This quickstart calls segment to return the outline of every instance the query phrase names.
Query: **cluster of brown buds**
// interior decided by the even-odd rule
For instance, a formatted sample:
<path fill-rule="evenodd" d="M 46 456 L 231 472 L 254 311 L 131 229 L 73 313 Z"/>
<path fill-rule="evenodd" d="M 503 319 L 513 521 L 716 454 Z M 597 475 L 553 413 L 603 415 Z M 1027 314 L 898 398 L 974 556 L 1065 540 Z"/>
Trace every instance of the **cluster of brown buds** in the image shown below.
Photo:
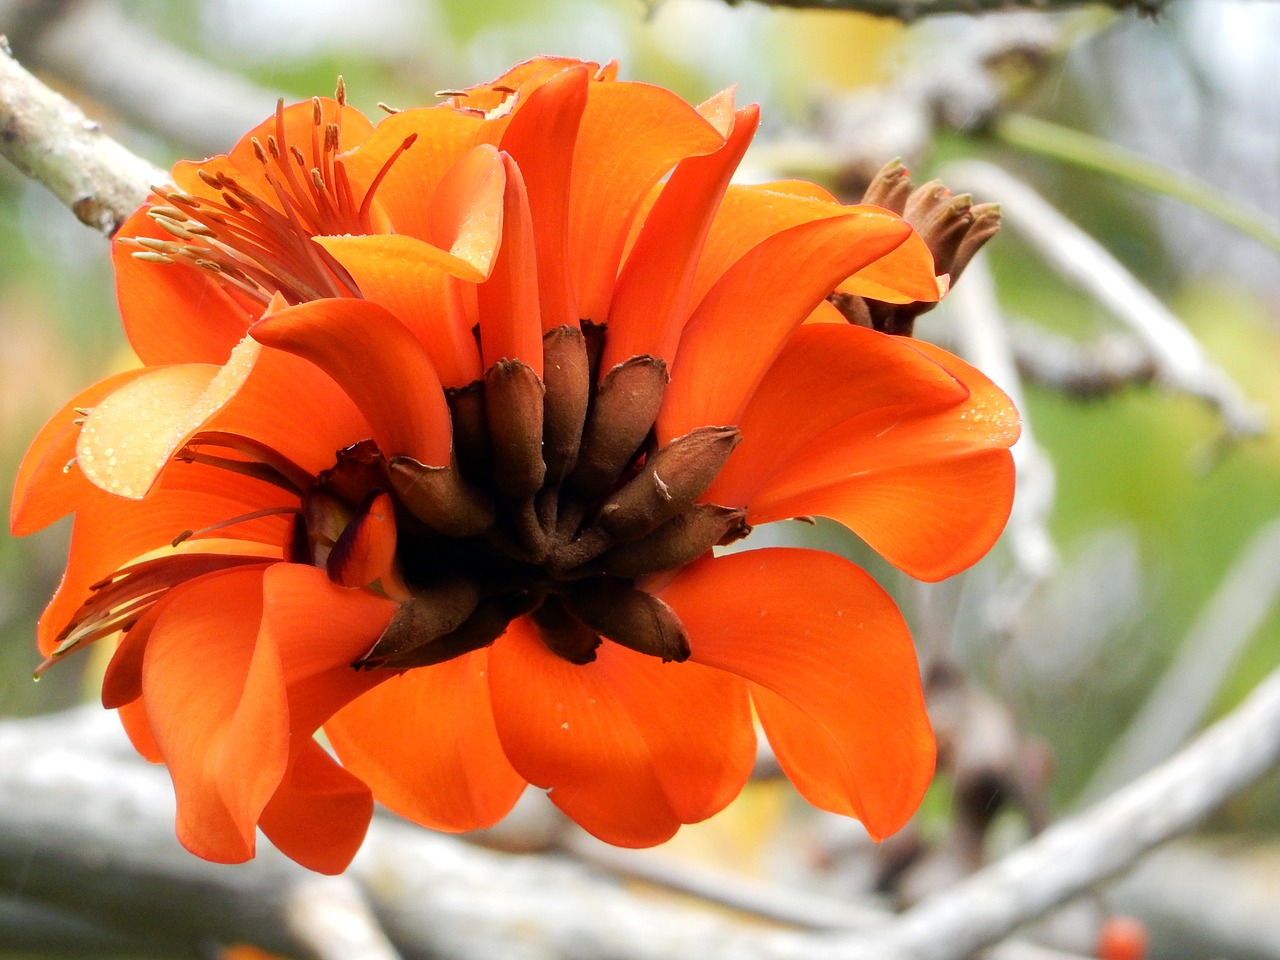
<path fill-rule="evenodd" d="M 683 567 L 715 546 L 735 541 L 749 532 L 744 509 L 695 502 L 719 472 L 740 438 L 736 427 L 702 426 L 659 447 L 651 432 L 670 378 L 662 359 L 636 356 L 597 377 L 604 329 L 586 324 L 552 329 L 543 338 L 544 376 L 519 360 L 499 360 L 475 383 L 449 392 L 456 462 L 446 467 L 426 466 L 406 456 L 384 457 L 372 440 L 345 449 L 305 495 L 293 549 L 294 559 L 323 566 L 337 582 L 363 581 L 368 574 L 345 570 L 354 543 L 367 536 L 374 517 L 394 526 L 394 586 L 383 577 L 382 587 L 404 599 L 383 635 L 356 666 L 402 669 L 442 662 L 492 643 L 514 618 L 530 614 L 549 650 L 572 663 L 591 663 L 603 636 L 640 652 L 678 662 L 690 656 L 684 628 L 669 606 L 634 584 L 638 578 Z"/>
<path fill-rule="evenodd" d="M 993 203 L 974 204 L 970 194 L 954 194 L 937 179 L 917 186 L 912 183 L 907 168 L 899 161 L 894 161 L 881 168 L 864 192 L 861 202 L 886 208 L 904 217 L 926 242 L 934 257 L 936 273 L 949 275 L 952 285 L 980 248 L 998 232 L 1001 222 L 1000 205 Z M 934 303 L 920 302 L 897 304 L 837 292 L 829 298 L 851 323 L 895 335 L 912 336 L 915 318 L 933 308 Z"/>

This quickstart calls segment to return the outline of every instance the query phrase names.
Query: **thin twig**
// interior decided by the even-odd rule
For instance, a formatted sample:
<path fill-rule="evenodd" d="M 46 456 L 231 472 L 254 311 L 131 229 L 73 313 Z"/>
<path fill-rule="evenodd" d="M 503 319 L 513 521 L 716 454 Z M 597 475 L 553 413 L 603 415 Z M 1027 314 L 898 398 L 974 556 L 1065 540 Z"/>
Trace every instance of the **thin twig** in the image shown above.
<path fill-rule="evenodd" d="M 1111 7 L 1117 10 L 1133 9 L 1142 14 L 1153 15 L 1161 11 L 1170 0 L 756 0 L 766 5 L 777 7 L 848 11 L 898 19 L 908 23 L 925 16 L 960 13 L 971 14 L 1019 10 L 1060 11 L 1090 4 Z M 732 5 L 737 5 L 742 0 L 725 0 Z"/>
<path fill-rule="evenodd" d="M 78 107 L 51 90 L 17 64 L 0 37 L 0 152 L 24 173 L 43 184 L 84 223 L 108 236 L 144 201 L 149 185 L 167 180 L 167 174 L 131 152 L 103 133 L 98 123 L 88 119 Z"/>
<path fill-rule="evenodd" d="M 1102 303 L 1143 341 L 1155 359 L 1161 379 L 1171 387 L 1202 398 L 1218 410 L 1228 431 L 1236 437 L 1262 434 L 1267 426 L 1260 408 L 1246 399 L 1236 384 L 1208 357 L 1186 327 L 1099 243 L 1055 209 L 1028 185 L 995 165 L 977 161 L 963 161 L 947 166 L 947 180 L 982 195 L 999 197 L 1008 227 L 1023 235 L 1058 272 Z"/>
<path fill-rule="evenodd" d="M 1018 570 L 1018 582 L 1000 593 L 1002 606 L 996 617 L 1006 626 L 1028 594 L 1051 575 L 1058 564 L 1058 553 L 1047 528 L 1054 501 L 1055 477 L 1053 465 L 1034 437 L 1019 375 L 985 255 L 979 254 L 968 266 L 964 276 L 944 302 L 957 318 L 961 352 L 991 377 L 1008 394 L 1022 414 L 1022 434 L 1012 450 L 1016 467 L 1015 498 L 1007 534 Z"/>
<path fill-rule="evenodd" d="M 958 960 L 1005 937 L 1018 926 L 1133 865 L 1150 849 L 1192 828 L 1226 799 L 1272 768 L 1280 758 L 1280 673 L 1278 669 L 1261 682 L 1241 705 L 1165 763 L 1079 815 L 1060 822 L 993 865 L 918 905 L 887 925 L 880 936 L 858 941 L 859 957 L 909 957 L 913 960 Z M 814 960 L 853 960 L 854 952 L 839 948 L 813 955 Z"/>
<path fill-rule="evenodd" d="M 1177 652 L 1172 663 L 1122 735 L 1113 744 L 1108 755 L 1080 796 L 1086 802 L 1133 778 L 1173 753 L 1203 720 L 1221 686 L 1241 652 L 1274 607 L 1280 594 L 1280 520 L 1274 520 L 1257 533 L 1230 567 Z"/>
<path fill-rule="evenodd" d="M 407 958 L 548 960 L 563 956 L 608 956 L 623 960 L 956 960 L 1004 938 L 1011 930 L 1135 863 L 1149 849 L 1192 826 L 1280 759 L 1280 670 L 1264 681 L 1238 708 L 1165 764 L 1079 816 L 1059 823 L 1012 854 L 871 932 L 820 935 L 777 931 L 683 906 L 636 898 L 572 863 L 538 855 L 510 857 L 395 823 L 378 820 L 349 874 L 364 890 L 390 938 Z M 173 839 L 173 796 L 164 771 L 119 756 L 127 748 L 109 716 L 89 712 L 45 720 L 0 722 L 0 884 L 50 908 L 66 910 L 91 922 L 127 923 L 135 933 L 252 942 L 295 957 L 316 958 L 315 947 L 300 943 L 282 920 L 291 892 L 310 878 L 268 848 L 249 864 L 231 868 L 206 864 L 181 850 Z"/>
<path fill-rule="evenodd" d="M 280 93 L 254 84 L 233 72 L 219 69 L 197 55 L 172 44 L 107 0 L 85 0 L 56 4 L 27 0 L 26 6 L 36 6 L 45 16 L 26 16 L 25 29 L 11 28 L 11 40 L 17 54 L 34 69 L 47 71 L 111 107 L 140 128 L 154 131 L 197 157 L 225 152 L 240 136 L 270 114 Z M 0 24 L 4 23 L 4 7 L 13 5 L 14 0 L 0 0 Z"/>

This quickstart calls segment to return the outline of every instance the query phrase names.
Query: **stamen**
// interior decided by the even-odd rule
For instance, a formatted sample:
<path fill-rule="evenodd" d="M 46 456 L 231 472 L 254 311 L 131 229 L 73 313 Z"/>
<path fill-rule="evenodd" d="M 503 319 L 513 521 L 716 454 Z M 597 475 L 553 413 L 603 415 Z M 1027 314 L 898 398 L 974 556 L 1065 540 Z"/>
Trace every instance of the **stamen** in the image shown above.
<path fill-rule="evenodd" d="M 388 158 L 373 179 L 366 193 L 360 208 L 359 213 L 362 224 L 368 224 L 368 216 L 374 196 L 380 185 L 397 159 L 415 143 L 418 136 L 416 132 L 406 137 L 400 145 Z"/>
<path fill-rule="evenodd" d="M 201 536 L 241 523 L 276 515 L 300 515 L 302 511 L 299 507 L 287 507 L 266 508 L 222 521 L 218 523 L 196 530 L 185 530 L 171 541 L 171 546 L 176 547 L 192 537 Z"/>
<path fill-rule="evenodd" d="M 158 264 L 172 264 L 176 262 L 172 259 L 162 254 L 149 251 L 138 251 L 131 254 L 133 258 L 141 261 Z"/>
<path fill-rule="evenodd" d="M 347 91 L 344 77 L 339 75 L 336 82 L 335 99 L 340 106 L 346 106 Z"/>

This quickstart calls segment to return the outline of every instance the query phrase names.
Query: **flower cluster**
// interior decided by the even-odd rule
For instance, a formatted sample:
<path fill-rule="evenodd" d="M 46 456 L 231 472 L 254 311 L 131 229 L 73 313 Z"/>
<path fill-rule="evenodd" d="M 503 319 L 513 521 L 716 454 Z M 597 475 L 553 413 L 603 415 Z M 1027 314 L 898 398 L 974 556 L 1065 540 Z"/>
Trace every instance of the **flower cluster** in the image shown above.
<path fill-rule="evenodd" d="M 617 81 L 614 67 L 546 57 L 520 65 L 493 83 L 445 94 L 441 105 L 395 113 L 374 126 L 338 96 L 283 107 L 224 156 L 175 166 L 172 183 L 123 225 L 113 249 L 124 328 L 143 365 L 84 390 L 39 433 L 20 470 L 11 518 L 17 534 L 75 512 L 69 568 L 38 629 L 45 667 L 94 641 L 119 638 L 102 690 L 142 754 L 169 767 L 178 799 L 177 836 L 198 856 L 232 863 L 253 856 L 257 828 L 290 857 L 318 871 L 341 871 L 360 845 L 375 801 L 430 827 L 459 832 L 495 823 L 531 783 L 589 832 L 619 845 L 652 845 L 723 808 L 742 788 L 754 760 L 757 721 L 796 788 L 818 807 L 858 817 L 876 838 L 897 830 L 914 811 L 933 773 L 934 749 L 910 637 L 894 604 L 869 576 L 840 556 L 799 548 L 718 552 L 764 522 L 816 514 L 842 522 L 903 571 L 933 581 L 970 566 L 994 543 L 1010 510 L 1016 411 L 982 374 L 937 347 L 874 329 L 938 299 L 942 286 L 923 232 L 882 206 L 842 204 L 811 183 L 731 184 L 759 115 L 724 93 L 695 108 L 656 86 Z M 851 324 L 833 303 L 875 304 L 868 325 Z"/>

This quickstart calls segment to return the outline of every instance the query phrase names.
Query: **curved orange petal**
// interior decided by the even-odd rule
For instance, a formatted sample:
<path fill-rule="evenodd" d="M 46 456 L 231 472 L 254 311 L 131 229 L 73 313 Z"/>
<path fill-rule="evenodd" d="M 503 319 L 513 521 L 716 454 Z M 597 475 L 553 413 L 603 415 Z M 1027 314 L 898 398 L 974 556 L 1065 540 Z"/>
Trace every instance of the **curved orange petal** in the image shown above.
<path fill-rule="evenodd" d="M 591 83 L 575 144 L 569 209 L 568 270 L 575 286 L 581 319 L 606 321 L 628 232 L 644 198 L 664 174 L 683 158 L 708 155 L 723 146 L 724 138 L 690 105 L 666 89 L 633 82 Z"/>
<path fill-rule="evenodd" d="M 252 438 L 280 454 L 313 475 L 334 465 L 336 451 L 371 436 L 371 428 L 350 397 L 325 373 L 309 361 L 281 350 L 264 348 L 240 390 L 203 426 L 205 430 L 225 432 Z"/>
<path fill-rule="evenodd" d="M 174 240 L 147 215 L 149 206 L 139 209 L 122 224 L 110 246 L 118 304 L 129 343 L 143 363 L 152 366 L 176 363 L 224 363 L 257 316 L 227 293 L 212 273 L 175 264 L 158 264 L 133 257 L 138 248 L 120 241 L 141 236 L 167 241 Z"/>
<path fill-rule="evenodd" d="M 908 408 L 920 411 L 950 407 L 966 398 L 968 389 L 938 364 L 915 350 L 910 341 L 850 325 L 812 324 L 798 328 L 767 371 L 738 420 L 743 439 L 703 497 L 704 501 L 733 506 L 747 505 L 768 479 L 813 438 L 834 425 L 887 408 Z"/>
<path fill-rule="evenodd" d="M 451 443 L 450 417 L 441 385 L 433 366 L 414 335 L 382 306 L 362 300 L 345 299 L 312 301 L 285 309 L 255 324 L 250 333 L 259 342 L 306 358 L 334 379 L 353 401 L 372 427 L 373 437 L 387 456 L 408 455 L 427 465 L 442 466 L 449 463 Z"/>
<path fill-rule="evenodd" d="M 149 762 L 156 763 L 162 762 L 163 758 L 146 717 L 145 705 L 140 695 L 128 703 L 118 706 L 117 712 L 126 733 L 136 751 Z"/>
<path fill-rule="evenodd" d="M 567 267 L 570 188 L 578 130 L 587 101 L 590 78 L 588 65 L 580 64 L 561 71 L 529 95 L 504 132 L 500 145 L 520 169 L 527 192 L 536 251 L 536 263 L 542 327 L 549 330 L 562 325 L 577 326 L 580 316 Z"/>
<path fill-rule="evenodd" d="M 671 370 L 671 380 L 658 421 L 659 438 L 678 437 L 699 426 L 737 423 L 749 398 L 790 335 L 841 280 L 903 241 L 911 230 L 905 222 L 890 215 L 859 211 L 795 226 L 768 237 L 735 263 L 703 299 L 684 328 Z"/>
<path fill-rule="evenodd" d="M 690 307 L 689 300 L 698 259 L 720 201 L 759 123 L 759 107 L 753 104 L 738 111 L 724 145 L 712 154 L 684 159 L 677 166 L 648 215 L 618 277 L 608 315 L 609 333 L 600 368 L 605 372 L 633 356 L 650 355 L 671 361 Z"/>
<path fill-rule="evenodd" d="M 536 89 L 565 71 L 585 67 L 596 80 L 610 80 L 616 71 L 592 62 L 557 56 L 538 56 L 519 63 L 492 81 L 471 86 L 455 93 L 450 102 L 455 108 L 484 112 L 492 112 L 508 105 L 513 95 L 519 100 L 524 100 Z"/>
<path fill-rule="evenodd" d="M 113 375 L 82 391 L 62 407 L 41 429 L 29 447 L 18 469 L 10 511 L 11 532 L 16 536 L 24 536 L 52 523 L 98 492 L 77 469 L 68 467 L 75 455 L 75 447 L 80 431 L 78 410 L 89 408 L 147 371 L 136 369 Z"/>
<path fill-rule="evenodd" d="M 998 538 L 1011 510 L 1014 487 L 1013 460 L 1008 448 L 1019 436 L 1018 414 L 1004 393 L 976 369 L 931 344 L 911 340 L 911 346 L 946 368 L 969 388 L 969 396 L 958 404 L 940 410 L 891 408 L 840 424 L 822 433 L 792 457 L 751 499 L 748 519 L 754 523 L 800 515 L 825 515 L 848 526 L 895 566 L 920 579 L 934 581 L 954 574 L 976 562 Z"/>
<path fill-rule="evenodd" d="M 488 650 L 480 650 L 439 664 L 402 673 L 350 703 L 326 722 L 324 728 L 338 756 L 350 771 L 369 784 L 378 800 L 402 816 L 433 829 L 458 832 L 491 826 L 509 811 L 525 787 L 525 780 L 513 770 L 498 740 L 488 686 Z"/>
<path fill-rule="evenodd" d="M 933 257 L 922 237 L 914 232 L 900 247 L 869 264 L 838 287 L 839 291 L 892 303 L 923 302 L 936 302 L 946 290 L 935 275 Z M 797 180 L 788 180 L 763 185 L 771 192 L 787 194 L 793 197 L 816 199 L 837 202 L 835 197 L 817 185 Z M 881 209 L 864 205 L 860 209 Z"/>
<path fill-rule="evenodd" d="M 371 136 L 342 159 L 348 175 L 361 189 L 367 189 L 409 137 L 416 137 L 411 146 L 390 165 L 377 188 L 376 201 L 398 234 L 404 234 L 426 242 L 433 242 L 429 206 L 423 199 L 432 196 L 450 168 L 483 139 L 485 124 L 481 117 L 446 108 L 430 107 L 403 111 L 382 119 Z"/>
<path fill-rule="evenodd" d="M 490 680 L 498 734 L 514 768 L 534 784 L 549 790 L 550 799 L 588 832 L 610 843 L 634 847 L 654 845 L 671 837 L 682 823 L 709 817 L 737 794 L 749 773 L 754 741 L 743 687 L 730 678 L 686 664 L 666 663 L 606 641 L 598 648 L 595 662 L 575 666 L 549 652 L 529 620 L 516 620 L 490 652 Z"/>
<path fill-rule="evenodd" d="M 259 643 L 277 650 L 288 691 L 291 729 L 295 737 L 309 736 L 336 711 L 389 678 L 388 671 L 358 670 L 351 665 L 371 648 L 391 620 L 398 604 L 369 590 L 342 587 L 330 581 L 323 571 L 305 564 L 283 563 L 270 566 L 263 578 L 265 606 Z"/>
<path fill-rule="evenodd" d="M 253 856 L 257 817 L 276 788 L 287 764 L 289 735 L 288 712 L 278 664 L 271 651 L 255 652 L 262 607 L 262 568 L 212 574 L 176 589 L 158 603 L 143 662 L 142 687 L 148 722 L 174 783 L 178 803 L 177 830 L 180 842 L 198 856 L 218 862 L 240 862 Z M 252 737 L 242 729 L 232 731 L 241 716 L 240 727 L 252 723 Z M 260 679 L 247 689 L 251 668 Z"/>
<path fill-rule="evenodd" d="M 462 386 L 478 378 L 482 372 L 477 345 L 465 317 L 448 309 L 447 286 L 454 280 L 442 260 L 457 260 L 445 251 L 407 235 L 319 237 L 315 241 L 327 250 L 352 274 L 365 299 L 388 309 L 411 331 L 426 352 L 445 387 Z"/>
<path fill-rule="evenodd" d="M 350 863 L 361 846 L 373 814 L 373 799 L 369 788 L 359 779 L 342 768 L 314 741 L 308 739 L 300 742 L 293 750 L 288 768 L 275 793 L 262 811 L 260 825 L 267 838 L 284 854 L 310 870 L 332 875 L 340 874 Z"/>
<path fill-rule="evenodd" d="M 262 347 L 247 337 L 237 345 L 225 365 L 185 364 L 155 368 L 133 379 L 97 403 L 86 418 L 76 441 L 76 463 L 88 481 L 108 492 L 129 499 L 144 499 L 175 453 L 242 388 L 249 375 Z"/>
<path fill-rule="evenodd" d="M 528 195 L 520 169 L 509 155 L 501 154 L 506 172 L 502 220 L 502 241 L 489 279 L 477 288 L 482 364 L 486 370 L 500 359 L 523 360 L 540 377 L 543 371 L 542 333 L 543 326 L 540 309 L 537 243 Z"/>
<path fill-rule="evenodd" d="M 859 818 L 877 840 L 898 830 L 915 811 L 931 779 L 936 753 L 925 709 L 915 654 L 907 628 L 891 599 L 867 574 L 842 558 L 816 551 L 777 548 L 748 551 L 703 561 L 687 568 L 659 593 L 679 614 L 689 632 L 692 660 L 741 676 L 752 683 L 752 698 L 765 731 L 784 771 L 804 797 L 820 808 Z"/>
<path fill-rule="evenodd" d="M 802 477 L 822 475 L 810 465 L 779 475 L 776 493 L 771 484 L 761 491 L 747 517 L 754 524 L 795 516 L 824 516 L 838 521 L 857 534 L 894 566 L 923 581 L 938 581 L 964 570 L 985 555 L 1001 534 L 1011 511 L 1015 471 L 1010 451 L 1001 449 L 957 454 L 895 467 L 870 467 L 860 471 L 851 463 L 843 467 L 854 472 L 846 478 L 789 492 Z"/>
<path fill-rule="evenodd" d="M 296 506 L 296 500 L 280 489 L 255 479 L 196 464 L 175 464 L 146 501 L 131 501 L 105 494 L 91 487 L 95 496 L 79 506 L 72 532 L 68 566 L 55 595 L 40 618 L 37 633 L 40 651 L 48 656 L 57 645 L 57 637 L 90 593 L 89 586 L 150 551 L 168 547 L 173 539 L 187 530 L 204 528 L 229 519 L 273 507 Z M 284 546 L 292 531 L 292 516 L 260 516 L 219 532 L 250 543 Z"/>
<path fill-rule="evenodd" d="M 892 303 L 935 302 L 941 299 L 947 288 L 943 280 L 935 276 L 933 255 L 921 235 L 913 231 L 900 246 L 864 267 L 837 288 L 841 292 Z"/>

